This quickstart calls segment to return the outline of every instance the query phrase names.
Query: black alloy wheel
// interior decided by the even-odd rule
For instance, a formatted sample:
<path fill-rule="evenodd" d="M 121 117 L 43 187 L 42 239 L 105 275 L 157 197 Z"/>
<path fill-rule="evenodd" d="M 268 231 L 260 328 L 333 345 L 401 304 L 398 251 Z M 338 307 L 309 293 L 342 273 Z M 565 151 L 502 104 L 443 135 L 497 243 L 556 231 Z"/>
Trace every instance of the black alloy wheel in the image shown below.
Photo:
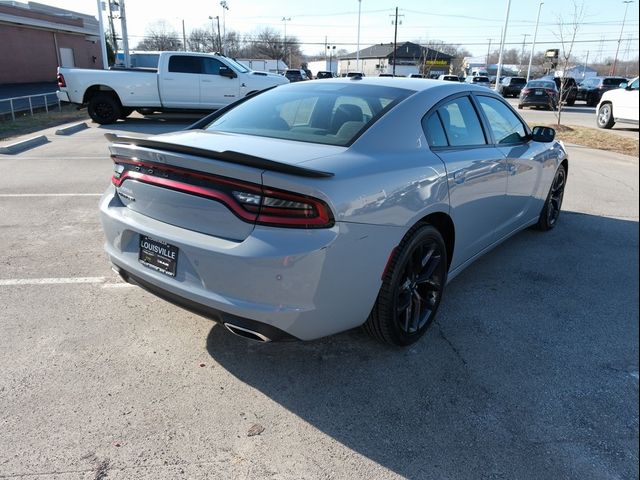
<path fill-rule="evenodd" d="M 566 184 L 566 170 L 564 165 L 560 165 L 557 170 L 550 190 L 546 201 L 542 210 L 536 227 L 542 231 L 548 231 L 555 227 L 559 218 Z"/>
<path fill-rule="evenodd" d="M 415 227 L 408 233 L 398 247 L 384 276 L 383 283 L 373 310 L 364 328 L 376 339 L 392 345 L 405 346 L 416 342 L 427 330 L 434 320 L 443 292 L 447 275 L 447 253 L 443 238 L 437 229 L 429 225 L 422 224 Z"/>
<path fill-rule="evenodd" d="M 122 108 L 119 101 L 112 95 L 107 93 L 98 93 L 91 98 L 88 104 L 88 112 L 93 121 L 102 125 L 116 122 L 122 115 Z"/>

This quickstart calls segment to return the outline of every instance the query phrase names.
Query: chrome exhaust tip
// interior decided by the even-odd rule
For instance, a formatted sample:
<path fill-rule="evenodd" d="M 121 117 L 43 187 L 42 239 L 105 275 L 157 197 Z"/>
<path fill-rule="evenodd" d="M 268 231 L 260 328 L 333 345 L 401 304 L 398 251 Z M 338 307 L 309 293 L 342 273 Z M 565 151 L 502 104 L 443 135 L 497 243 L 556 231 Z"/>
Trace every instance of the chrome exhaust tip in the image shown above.
<path fill-rule="evenodd" d="M 255 331 L 251 330 L 226 322 L 222 324 L 232 333 L 238 336 L 252 340 L 265 343 L 271 341 L 271 339 L 264 335 Z"/>

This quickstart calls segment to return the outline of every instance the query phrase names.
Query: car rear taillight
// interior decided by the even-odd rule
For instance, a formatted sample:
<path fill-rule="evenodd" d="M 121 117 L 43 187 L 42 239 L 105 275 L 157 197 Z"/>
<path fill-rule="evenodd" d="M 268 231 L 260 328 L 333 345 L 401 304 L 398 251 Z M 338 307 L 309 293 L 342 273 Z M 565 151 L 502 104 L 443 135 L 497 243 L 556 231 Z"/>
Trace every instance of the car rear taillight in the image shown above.
<path fill-rule="evenodd" d="M 545 89 L 546 93 L 551 96 L 556 95 L 556 91 L 552 89 Z"/>
<path fill-rule="evenodd" d="M 115 164 L 112 182 L 118 188 L 128 179 L 206 198 L 222 203 L 240 219 L 247 222 L 280 227 L 301 228 L 331 228 L 334 224 L 334 218 L 327 204 L 321 200 L 305 195 L 281 190 L 210 174 L 113 155 L 112 158 Z"/>
<path fill-rule="evenodd" d="M 527 95 L 525 94 L 529 94 L 531 90 L 528 88 L 523 88 L 521 91 L 521 93 Z"/>
<path fill-rule="evenodd" d="M 59 88 L 61 88 L 66 87 L 66 83 L 63 75 L 59 73 L 57 75 L 57 83 Z"/>

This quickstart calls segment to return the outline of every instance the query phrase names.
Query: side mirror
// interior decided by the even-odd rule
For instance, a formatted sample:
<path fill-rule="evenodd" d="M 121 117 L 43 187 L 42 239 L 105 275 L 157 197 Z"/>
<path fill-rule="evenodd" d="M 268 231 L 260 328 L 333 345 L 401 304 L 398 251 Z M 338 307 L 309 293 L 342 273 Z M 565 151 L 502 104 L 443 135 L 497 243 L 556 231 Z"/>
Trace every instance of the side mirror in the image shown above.
<path fill-rule="evenodd" d="M 237 74 L 231 69 L 227 67 L 223 67 L 221 66 L 219 70 L 219 74 L 224 77 L 226 77 L 232 79 L 237 77 Z"/>
<path fill-rule="evenodd" d="M 619 84 L 619 88 L 627 89 L 629 85 L 628 82 L 623 82 Z"/>
<path fill-rule="evenodd" d="M 556 132 L 553 128 L 541 126 L 535 126 L 532 130 L 532 140 L 537 142 L 548 143 L 552 142 L 555 138 Z"/>

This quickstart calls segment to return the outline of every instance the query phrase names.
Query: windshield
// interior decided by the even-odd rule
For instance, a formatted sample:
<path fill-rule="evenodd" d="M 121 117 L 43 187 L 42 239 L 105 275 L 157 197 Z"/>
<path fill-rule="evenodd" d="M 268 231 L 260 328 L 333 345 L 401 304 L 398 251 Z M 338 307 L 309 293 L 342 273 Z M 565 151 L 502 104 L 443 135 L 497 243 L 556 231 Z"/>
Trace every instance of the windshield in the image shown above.
<path fill-rule="evenodd" d="M 415 91 L 411 90 L 372 85 L 316 82 L 303 82 L 278 87 L 251 98 L 225 113 L 207 126 L 205 130 L 252 135 L 289 140 L 343 146 L 348 145 L 364 131 L 395 105 Z"/>
<path fill-rule="evenodd" d="M 230 58 L 226 57 L 225 61 L 230 64 L 233 68 L 241 73 L 246 73 L 250 71 L 248 68 L 236 61 Z"/>

